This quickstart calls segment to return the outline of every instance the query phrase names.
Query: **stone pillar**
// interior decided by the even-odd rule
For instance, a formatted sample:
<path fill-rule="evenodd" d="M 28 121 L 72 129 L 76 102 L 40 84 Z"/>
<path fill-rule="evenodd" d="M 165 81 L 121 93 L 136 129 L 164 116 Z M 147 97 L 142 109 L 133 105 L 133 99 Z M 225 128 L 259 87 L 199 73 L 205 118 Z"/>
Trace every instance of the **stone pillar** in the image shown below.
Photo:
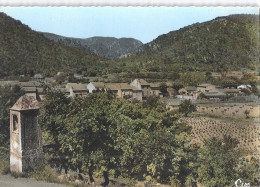
<path fill-rule="evenodd" d="M 38 123 L 37 117 L 39 112 L 40 106 L 39 102 L 32 96 L 27 96 L 25 95 L 19 98 L 19 99 L 10 110 L 10 171 L 14 173 L 24 173 L 28 171 L 32 170 L 41 165 L 44 161 L 42 145 L 42 135 L 40 127 Z"/>

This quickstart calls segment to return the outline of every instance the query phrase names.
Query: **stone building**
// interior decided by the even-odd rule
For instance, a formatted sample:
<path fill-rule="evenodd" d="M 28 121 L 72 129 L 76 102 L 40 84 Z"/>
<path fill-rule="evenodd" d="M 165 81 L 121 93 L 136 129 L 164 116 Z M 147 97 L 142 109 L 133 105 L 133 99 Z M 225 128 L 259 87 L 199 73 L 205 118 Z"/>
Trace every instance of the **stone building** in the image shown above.
<path fill-rule="evenodd" d="M 206 84 L 201 84 L 197 85 L 197 90 L 196 91 L 198 92 L 205 93 L 209 92 L 214 89 L 216 89 L 216 86 L 215 85 L 204 83 Z"/>
<path fill-rule="evenodd" d="M 68 93 L 69 91 L 69 96 L 72 97 L 87 97 L 89 93 L 89 90 L 87 88 L 87 84 L 75 83 L 67 83 L 66 87 L 67 91 Z"/>
<path fill-rule="evenodd" d="M 163 97 L 163 95 L 161 91 L 160 90 L 160 84 L 156 83 L 150 83 L 151 93 L 151 95 L 160 96 L 158 97 Z"/>
<path fill-rule="evenodd" d="M 136 79 L 130 83 L 130 85 L 135 87 L 139 89 L 140 90 L 142 90 L 142 96 L 143 98 L 141 99 L 146 100 L 150 95 L 151 97 L 151 88 L 149 83 L 148 83 L 143 79 Z"/>
<path fill-rule="evenodd" d="M 39 74 L 35 74 L 32 78 L 32 80 L 39 82 L 44 82 L 45 77 L 43 75 Z"/>
<path fill-rule="evenodd" d="M 24 95 L 16 102 L 10 110 L 10 171 L 13 173 L 24 173 L 34 169 L 43 163 L 44 160 L 42 146 L 42 136 L 40 127 L 38 123 L 37 117 L 39 112 L 40 106 L 39 102 L 34 98 L 36 97 Z"/>
<path fill-rule="evenodd" d="M 89 93 L 91 93 L 99 90 L 100 91 L 105 91 L 105 83 L 101 82 L 90 82 L 87 86 L 88 91 L 89 89 Z"/>

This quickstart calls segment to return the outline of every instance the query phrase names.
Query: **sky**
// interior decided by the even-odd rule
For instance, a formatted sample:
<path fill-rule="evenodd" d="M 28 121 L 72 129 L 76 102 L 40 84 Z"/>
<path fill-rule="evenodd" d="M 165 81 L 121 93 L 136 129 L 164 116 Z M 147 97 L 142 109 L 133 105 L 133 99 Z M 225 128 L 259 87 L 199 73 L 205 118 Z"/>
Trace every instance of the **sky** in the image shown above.
<path fill-rule="evenodd" d="M 259 9 L 256 7 L 0 7 L 0 12 L 3 12 L 27 25 L 32 29 L 37 31 L 48 32 L 64 36 L 78 38 L 87 38 L 95 36 L 115 37 L 117 38 L 128 37 L 138 39 L 144 43 L 148 43 L 162 34 L 165 34 L 171 31 L 176 30 L 194 23 L 208 21 L 220 16 L 226 16 L 232 14 L 259 14 Z"/>

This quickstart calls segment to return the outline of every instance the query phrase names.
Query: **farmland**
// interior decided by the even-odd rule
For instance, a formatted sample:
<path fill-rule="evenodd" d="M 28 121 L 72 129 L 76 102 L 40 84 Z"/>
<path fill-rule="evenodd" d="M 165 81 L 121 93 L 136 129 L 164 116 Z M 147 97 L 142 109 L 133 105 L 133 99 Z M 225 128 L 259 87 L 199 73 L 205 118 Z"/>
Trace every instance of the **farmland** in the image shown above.
<path fill-rule="evenodd" d="M 245 111 L 247 111 L 249 112 L 248 117 L 254 119 L 259 117 L 259 104 L 255 103 L 214 103 L 210 104 L 201 104 L 197 106 L 197 112 L 208 115 L 212 116 L 221 117 L 243 118 L 245 119 L 246 117 Z"/>
<path fill-rule="evenodd" d="M 259 148 L 259 141 L 258 137 L 259 129 L 259 124 L 255 122 L 240 122 L 233 120 L 233 121 L 222 119 L 218 119 L 206 117 L 190 117 L 186 118 L 182 118 L 181 120 L 191 126 L 192 126 L 192 130 L 191 134 L 192 138 L 191 144 L 197 144 L 202 145 L 205 141 L 205 140 L 209 139 L 213 137 L 219 138 L 223 138 L 225 136 L 230 136 L 237 139 L 239 141 L 238 148 L 243 152 L 243 156 L 245 156 L 249 158 L 253 157 L 258 158 Z"/>

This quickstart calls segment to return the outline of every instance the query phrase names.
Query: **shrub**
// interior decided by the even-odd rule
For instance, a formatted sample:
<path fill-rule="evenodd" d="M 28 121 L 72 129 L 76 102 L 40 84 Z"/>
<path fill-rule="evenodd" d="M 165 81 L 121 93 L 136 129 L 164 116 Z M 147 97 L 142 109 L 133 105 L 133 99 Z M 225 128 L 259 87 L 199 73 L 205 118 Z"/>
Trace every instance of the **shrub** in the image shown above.
<path fill-rule="evenodd" d="M 45 166 L 42 166 L 33 171 L 29 172 L 27 175 L 27 177 L 33 178 L 33 179 L 45 181 L 49 182 L 58 183 L 62 183 L 55 173 L 55 172 L 51 170 L 51 168 L 47 165 L 43 165 Z"/>
<path fill-rule="evenodd" d="M 189 116 L 187 115 L 189 114 L 196 111 L 196 106 L 189 100 L 186 100 L 182 101 L 182 102 L 179 107 L 179 112 L 184 114 L 185 117 Z"/>
<path fill-rule="evenodd" d="M 9 160 L 7 159 L 0 159 L 0 174 L 5 174 L 9 173 L 10 169 L 9 171 Z"/>

